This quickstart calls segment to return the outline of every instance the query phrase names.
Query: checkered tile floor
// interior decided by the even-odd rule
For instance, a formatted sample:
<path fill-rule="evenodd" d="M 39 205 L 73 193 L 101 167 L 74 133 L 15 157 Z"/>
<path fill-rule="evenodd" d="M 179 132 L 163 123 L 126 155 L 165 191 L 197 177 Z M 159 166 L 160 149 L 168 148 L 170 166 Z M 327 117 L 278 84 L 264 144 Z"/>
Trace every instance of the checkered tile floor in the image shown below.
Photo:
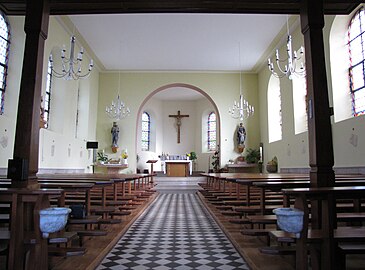
<path fill-rule="evenodd" d="M 166 193 L 160 194 L 156 200 L 132 226 L 112 250 L 104 259 L 97 269 L 101 270 L 108 269 L 157 269 L 155 270 L 179 269 L 183 270 L 194 269 L 204 270 L 213 269 L 227 270 L 234 269 L 249 269 L 245 262 L 232 245 L 204 207 L 197 196 L 194 192 L 188 192 L 186 193 Z"/>

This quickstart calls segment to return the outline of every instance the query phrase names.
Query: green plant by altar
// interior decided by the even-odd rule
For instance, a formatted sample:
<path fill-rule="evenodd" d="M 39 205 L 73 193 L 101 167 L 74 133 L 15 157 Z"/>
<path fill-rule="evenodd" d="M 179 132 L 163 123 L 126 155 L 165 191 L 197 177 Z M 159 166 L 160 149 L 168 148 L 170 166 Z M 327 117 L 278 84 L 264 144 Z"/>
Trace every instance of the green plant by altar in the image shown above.
<path fill-rule="evenodd" d="M 105 162 L 107 162 L 109 160 L 107 155 L 102 152 L 98 152 L 97 155 L 97 157 L 98 161 Z"/>
<path fill-rule="evenodd" d="M 252 149 L 250 147 L 247 151 L 247 153 L 245 157 L 246 162 L 249 163 L 257 163 L 260 159 L 260 151 L 257 149 Z"/>
<path fill-rule="evenodd" d="M 190 158 L 189 159 L 193 161 L 197 159 L 197 156 L 195 152 L 193 151 L 188 154 L 186 155 Z"/>

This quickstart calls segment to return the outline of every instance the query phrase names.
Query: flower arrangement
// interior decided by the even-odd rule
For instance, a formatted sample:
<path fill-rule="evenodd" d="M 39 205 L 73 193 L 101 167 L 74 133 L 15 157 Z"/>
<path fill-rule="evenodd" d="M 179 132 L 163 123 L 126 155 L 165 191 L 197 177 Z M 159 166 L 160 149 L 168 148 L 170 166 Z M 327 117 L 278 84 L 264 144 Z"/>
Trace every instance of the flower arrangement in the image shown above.
<path fill-rule="evenodd" d="M 189 157 L 189 159 L 193 161 L 197 159 L 197 156 L 195 152 L 193 151 L 185 155 L 188 157 Z"/>
<path fill-rule="evenodd" d="M 127 152 L 123 152 L 121 155 L 122 159 L 127 159 L 128 157 L 128 156 Z"/>

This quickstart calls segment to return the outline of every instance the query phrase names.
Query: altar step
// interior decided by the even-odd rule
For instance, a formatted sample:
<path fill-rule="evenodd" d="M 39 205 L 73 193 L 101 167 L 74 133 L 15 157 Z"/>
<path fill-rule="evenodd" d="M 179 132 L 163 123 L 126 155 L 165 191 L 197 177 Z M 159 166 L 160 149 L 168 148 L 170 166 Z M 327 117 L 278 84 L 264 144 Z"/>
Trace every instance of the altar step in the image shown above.
<path fill-rule="evenodd" d="M 200 176 L 201 173 L 206 173 L 203 171 L 194 171 L 193 170 L 192 175 L 189 176 L 191 177 L 195 177 Z M 163 173 L 165 172 L 162 171 L 155 171 L 157 177 L 167 177 L 167 175 Z"/>

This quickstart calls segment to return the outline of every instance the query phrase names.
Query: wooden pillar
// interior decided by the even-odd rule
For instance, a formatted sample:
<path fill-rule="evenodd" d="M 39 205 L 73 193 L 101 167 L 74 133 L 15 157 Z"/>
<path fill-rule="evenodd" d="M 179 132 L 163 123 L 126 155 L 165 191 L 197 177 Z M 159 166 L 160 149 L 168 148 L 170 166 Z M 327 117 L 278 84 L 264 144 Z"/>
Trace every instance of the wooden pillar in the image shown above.
<path fill-rule="evenodd" d="M 324 46 L 323 37 L 324 18 L 323 9 L 323 0 L 301 0 L 301 9 L 300 13 L 301 25 L 301 29 L 304 36 L 307 83 L 308 132 L 310 173 L 310 183 L 311 187 L 321 187 L 334 186 L 335 177 L 333 167 L 334 163 L 331 118 L 331 110 L 329 106 L 328 89 L 326 71 Z M 328 238 L 324 238 L 321 245 L 321 269 L 335 269 L 335 252 L 334 248 L 333 237 L 329 236 Z M 311 201 L 311 220 L 313 228 L 321 228 L 322 219 L 334 219 L 333 213 L 322 213 L 321 201 Z M 319 259 L 313 254 L 312 263 Z"/>
<path fill-rule="evenodd" d="M 335 178 L 333 168 L 334 163 L 331 118 L 331 110 L 329 105 L 327 79 L 326 75 L 325 56 L 322 30 L 324 26 L 323 4 L 323 0 L 302 0 L 301 11 L 300 15 L 302 32 L 304 37 L 307 79 L 307 95 L 308 117 L 308 131 L 310 174 L 310 179 L 311 187 L 320 187 L 333 186 Z M 315 211 L 312 215 L 312 221 L 315 225 L 320 224 L 320 211 Z M 320 210 L 316 207 L 314 208 Z"/>
<path fill-rule="evenodd" d="M 48 0 L 27 0 L 26 7 L 26 14 L 24 30 L 26 34 L 25 47 L 19 97 L 17 120 L 16 128 L 14 152 L 14 160 L 19 162 L 15 162 L 15 166 L 12 167 L 12 187 L 19 187 L 35 188 L 38 186 L 36 176 L 38 169 L 39 135 L 39 126 L 43 67 L 44 44 L 47 37 L 49 20 L 49 9 Z"/>
<path fill-rule="evenodd" d="M 26 13 L 24 30 L 26 34 L 22 74 L 20 86 L 17 118 L 15 139 L 13 160 L 9 160 L 8 175 L 12 180 L 12 186 L 21 188 L 34 189 L 39 188 L 36 176 L 38 169 L 39 135 L 39 128 L 43 63 L 44 46 L 48 31 L 49 15 L 49 9 L 48 0 L 26 0 Z M 14 261 L 9 261 L 10 269 L 48 269 L 48 246 L 47 239 L 43 239 L 40 235 L 39 226 L 39 217 L 38 210 L 49 206 L 48 197 L 38 203 L 30 202 L 26 201 L 21 203 L 22 207 L 17 209 L 16 213 L 12 213 L 12 220 L 16 224 L 13 230 L 15 234 L 19 236 L 11 243 L 9 248 L 14 256 Z M 27 231 L 34 231 L 38 242 L 32 246 L 29 251 L 25 254 L 24 238 Z M 16 222 L 16 217 L 20 218 L 20 222 Z"/>
<path fill-rule="evenodd" d="M 324 26 L 323 4 L 323 0 L 302 0 L 302 7 L 300 15 L 302 32 L 304 36 L 307 82 L 308 129 L 309 143 L 309 160 L 311 169 L 310 173 L 311 187 L 325 187 L 334 185 L 334 174 L 333 167 L 334 163 L 331 120 L 330 117 L 332 113 L 329 104 L 324 47 L 322 30 Z"/>

